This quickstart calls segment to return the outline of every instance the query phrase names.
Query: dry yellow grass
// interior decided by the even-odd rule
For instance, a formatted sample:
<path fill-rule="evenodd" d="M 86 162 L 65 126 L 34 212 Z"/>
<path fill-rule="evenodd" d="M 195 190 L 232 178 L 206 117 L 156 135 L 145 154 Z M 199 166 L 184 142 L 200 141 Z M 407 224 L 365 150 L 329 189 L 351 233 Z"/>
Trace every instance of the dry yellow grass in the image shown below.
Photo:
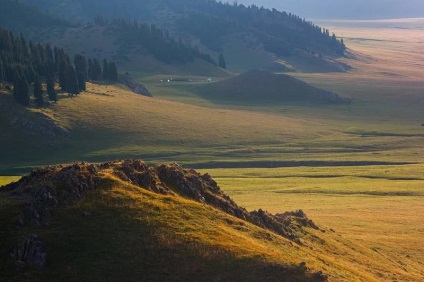
<path fill-rule="evenodd" d="M 375 148 L 375 152 L 342 152 L 338 155 L 319 152 L 297 156 L 318 159 L 335 159 L 404 160 L 418 162 L 414 165 L 396 166 L 333 167 L 308 167 L 261 169 L 227 169 L 205 170 L 212 175 L 226 192 L 249 209 L 263 208 L 271 212 L 302 208 L 319 226 L 334 229 L 338 237 L 331 239 L 331 248 L 317 246 L 316 253 L 327 252 L 326 263 L 334 263 L 330 254 L 337 254 L 339 263 L 346 265 L 346 261 L 362 260 L 361 266 L 357 266 L 352 262 L 349 266 L 359 272 L 365 272 L 381 281 L 422 281 L 424 277 L 424 246 L 422 242 L 424 203 L 422 151 L 422 116 L 424 85 L 424 56 L 422 52 L 424 41 L 423 29 L 403 29 L 388 27 L 383 23 L 383 27 L 354 27 L 332 23 L 326 27 L 342 35 L 355 56 L 356 60 L 346 59 L 354 68 L 351 72 L 343 74 L 294 74 L 319 86 L 329 88 L 351 96 L 355 104 L 347 111 L 333 112 L 339 126 L 346 126 L 345 131 L 362 136 L 362 141 L 345 138 L 339 139 L 329 137 L 324 144 L 352 143 Z M 322 121 L 328 118 L 329 123 L 335 124 L 328 114 L 317 110 L 307 113 Z M 297 117 L 305 115 L 301 110 L 291 115 Z M 384 132 L 397 134 L 405 136 L 385 136 Z M 342 238 L 348 239 L 350 243 L 342 242 Z M 372 276 L 363 279 L 372 281 Z M 381 262 L 388 259 L 388 265 Z M 418 24 L 413 20 L 412 25 Z"/>
<path fill-rule="evenodd" d="M 368 273 L 396 273 L 400 281 L 421 281 L 424 277 L 424 245 L 421 238 L 424 224 L 424 198 L 422 170 L 423 164 L 403 166 L 332 167 L 309 167 L 262 169 L 219 169 L 207 170 L 221 186 L 223 190 L 233 197 L 236 201 L 250 210 L 261 208 L 277 214 L 287 210 L 303 209 L 320 227 L 334 230 L 339 237 L 332 241 L 332 247 L 342 244 L 341 238 L 350 240 L 349 247 L 353 248 L 345 254 L 345 259 L 358 259 L 362 252 L 367 252 L 369 258 L 364 258 L 363 265 L 368 264 Z M 393 263 L 386 266 L 377 266 L 382 256 Z M 334 252 L 340 255 L 339 251 L 318 247 L 315 252 Z"/>

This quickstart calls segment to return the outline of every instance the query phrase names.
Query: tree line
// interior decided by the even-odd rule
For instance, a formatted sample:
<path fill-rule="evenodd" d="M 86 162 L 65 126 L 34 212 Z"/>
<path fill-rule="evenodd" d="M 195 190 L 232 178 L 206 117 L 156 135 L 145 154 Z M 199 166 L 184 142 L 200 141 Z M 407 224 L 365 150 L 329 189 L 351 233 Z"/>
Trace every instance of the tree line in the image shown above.
<path fill-rule="evenodd" d="M 102 63 L 97 58 L 89 58 L 88 60 L 83 56 L 77 53 L 71 61 L 71 56 L 62 49 L 57 47 L 52 48 L 49 44 L 40 44 L 26 41 L 22 34 L 16 36 L 11 32 L 0 27 L 0 82 L 8 83 L 13 85 L 13 95 L 15 100 L 19 103 L 25 106 L 29 106 L 31 101 L 30 94 L 33 94 L 37 105 L 42 106 L 45 102 L 42 84 L 45 84 L 48 98 L 52 101 L 57 101 L 56 83 L 58 83 L 61 90 L 72 95 L 77 95 L 81 92 L 86 90 L 86 82 L 103 80 L 113 82 L 118 81 L 118 71 L 115 63 L 104 59 Z"/>
<path fill-rule="evenodd" d="M 23 28 L 34 27 L 44 28 L 55 27 L 69 27 L 73 25 L 66 20 L 46 11 L 42 11 L 42 10 L 36 7 L 31 3 L 28 5 L 21 2 L 23 1 L 13 0 L 0 0 L 0 26 L 7 28 L 14 31 L 18 30 L 22 30 Z"/>
<path fill-rule="evenodd" d="M 185 41 L 180 37 L 178 40 L 171 36 L 168 30 L 161 28 L 154 24 L 141 23 L 137 21 L 130 21 L 123 19 L 118 19 L 108 20 L 102 17 L 98 16 L 95 19 L 94 23 L 101 26 L 118 27 L 120 40 L 144 47 L 150 53 L 158 60 L 168 64 L 173 63 L 179 63 L 183 64 L 193 62 L 197 57 L 211 64 L 217 65 L 216 61 L 209 55 L 201 52 L 196 48 L 191 46 L 189 42 Z"/>
<path fill-rule="evenodd" d="M 268 9 L 254 5 L 246 6 L 233 1 L 233 4 L 211 1 L 200 1 L 192 2 L 185 0 L 173 0 L 171 1 L 165 1 L 176 11 L 178 11 L 185 15 L 177 20 L 177 26 L 181 29 L 191 33 L 198 37 L 202 43 L 210 49 L 218 52 L 222 50 L 222 44 L 227 37 L 236 34 L 242 35 L 248 32 L 255 36 L 256 43 L 261 45 L 267 50 L 280 56 L 290 56 L 297 49 L 317 53 L 332 53 L 343 55 L 346 48 L 343 41 L 336 38 L 335 34 L 330 34 L 329 30 L 320 27 L 293 14 L 273 9 Z M 184 11 L 190 5 L 191 13 L 185 13 Z M 249 36 L 247 40 L 253 40 Z"/>

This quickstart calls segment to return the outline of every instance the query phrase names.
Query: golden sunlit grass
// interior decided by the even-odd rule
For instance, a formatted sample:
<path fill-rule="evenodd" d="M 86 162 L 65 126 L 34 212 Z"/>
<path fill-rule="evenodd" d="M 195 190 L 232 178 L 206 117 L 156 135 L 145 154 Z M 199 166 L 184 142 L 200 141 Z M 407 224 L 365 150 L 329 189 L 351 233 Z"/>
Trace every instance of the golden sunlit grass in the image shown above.
<path fill-rule="evenodd" d="M 335 230 L 337 234 L 349 239 L 366 249 L 373 250 L 380 255 L 389 259 L 406 271 L 397 279 L 404 280 L 421 280 L 424 276 L 424 246 L 421 239 L 424 223 L 424 218 L 420 215 L 424 214 L 423 165 L 391 166 L 341 167 L 308 167 L 261 169 L 217 169 L 207 170 L 220 185 L 223 190 L 234 198 L 237 202 L 251 210 L 261 207 L 266 210 L 275 213 L 302 208 L 319 226 Z"/>
<path fill-rule="evenodd" d="M 148 280 L 166 279 L 170 277 L 174 280 L 198 280 L 205 276 L 212 277 L 219 274 L 223 279 L 253 281 L 258 278 L 258 270 L 263 276 L 263 281 L 275 281 L 279 278 L 268 268 L 262 269 L 261 264 L 284 265 L 295 273 L 300 262 L 305 262 L 313 271 L 322 270 L 334 281 L 375 281 L 392 279 L 395 275 L 400 279 L 417 280 L 411 265 L 406 271 L 398 262 L 391 259 L 376 245 L 374 250 L 357 242 L 337 229 L 335 234 L 325 225 L 326 232 L 307 229 L 300 245 L 205 205 L 175 196 L 165 196 L 152 193 L 106 175 L 102 182 L 103 189 L 93 193 L 76 204 L 56 211 L 52 228 L 41 226 L 31 230 L 49 242 L 49 269 L 32 275 L 32 281 L 63 279 L 67 277 L 72 281 L 91 277 L 96 280 L 107 275 L 107 280 L 120 279 L 129 280 L 142 277 Z"/>
<path fill-rule="evenodd" d="M 6 185 L 12 182 L 17 181 L 22 177 L 14 176 L 0 176 L 0 186 Z"/>
<path fill-rule="evenodd" d="M 424 246 L 421 239 L 424 229 L 424 203 L 422 152 L 422 111 L 424 100 L 423 72 L 424 58 L 421 51 L 423 47 L 423 34 L 421 30 L 407 30 L 391 28 L 355 28 L 343 26 L 330 27 L 343 36 L 347 44 L 353 51 L 357 60 L 345 60 L 355 68 L 350 72 L 343 74 L 294 74 L 318 86 L 340 92 L 353 98 L 353 105 L 343 110 L 326 112 L 315 109 L 308 112 L 307 117 L 315 116 L 321 121 L 328 119 L 329 123 L 345 126 L 344 132 L 353 134 L 351 138 L 331 136 L 322 140 L 322 148 L 331 144 L 335 148 L 339 145 L 356 144 L 358 152 L 316 152 L 306 153 L 308 140 L 299 144 L 304 144 L 305 152 L 298 155 L 297 160 L 306 157 L 317 159 L 350 160 L 359 158 L 363 160 L 403 160 L 415 162 L 419 164 L 398 166 L 332 167 L 307 167 L 260 169 L 222 169 L 206 170 L 214 177 L 224 190 L 238 202 L 251 210 L 261 207 L 271 212 L 277 212 L 302 208 L 319 226 L 333 229 L 340 237 L 330 243 L 334 249 L 322 247 L 316 249 L 317 253 L 324 251 L 342 255 L 339 238 L 347 238 L 352 241 L 344 247 L 352 248 L 342 256 L 348 261 L 361 254 L 366 256 L 361 264 L 370 266 L 367 273 L 376 275 L 381 280 L 419 281 L 424 278 Z M 289 115 L 296 117 L 305 116 L 305 112 L 292 110 Z M 383 258 L 390 260 L 392 265 L 375 265 Z M 329 262 L 333 259 L 328 257 L 325 261 Z M 314 149 L 321 147 L 315 144 Z"/>

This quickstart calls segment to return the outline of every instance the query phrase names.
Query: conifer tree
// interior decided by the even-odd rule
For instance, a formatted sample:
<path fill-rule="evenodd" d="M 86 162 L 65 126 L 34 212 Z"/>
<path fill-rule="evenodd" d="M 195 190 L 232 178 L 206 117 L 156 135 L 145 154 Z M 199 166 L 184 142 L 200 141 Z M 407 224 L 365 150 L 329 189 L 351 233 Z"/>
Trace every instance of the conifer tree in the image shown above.
<path fill-rule="evenodd" d="M 33 88 L 33 94 L 35 98 L 35 103 L 39 106 L 45 105 L 44 104 L 43 92 L 41 83 L 39 77 L 36 77 L 34 81 Z"/>
<path fill-rule="evenodd" d="M 93 73 L 94 69 L 93 60 L 92 61 L 90 57 L 88 60 L 88 68 L 87 73 L 88 77 L 88 81 L 93 80 Z"/>
<path fill-rule="evenodd" d="M 102 76 L 102 70 L 99 60 L 95 59 L 93 61 L 94 68 L 95 80 L 100 80 Z"/>
<path fill-rule="evenodd" d="M 109 69 L 108 67 L 109 71 L 108 80 L 115 82 L 118 81 L 118 73 L 116 64 L 114 62 L 110 62 L 109 65 Z"/>
<path fill-rule="evenodd" d="M 3 62 L 0 56 L 0 82 L 4 81 L 5 79 L 5 67 L 3 66 Z"/>
<path fill-rule="evenodd" d="M 59 86 L 60 86 L 62 90 L 66 91 L 66 78 L 65 73 L 67 65 L 65 61 L 62 60 L 59 64 L 58 67 L 58 74 Z"/>
<path fill-rule="evenodd" d="M 87 81 L 88 79 L 88 68 L 87 61 L 85 57 L 79 54 L 76 54 L 74 58 L 75 71 L 78 73 L 82 73 L 83 77 L 84 75 L 84 80 Z"/>
<path fill-rule="evenodd" d="M 81 91 L 86 91 L 86 77 L 83 72 L 79 71 L 81 72 L 77 72 L 77 77 L 79 89 Z"/>
<path fill-rule="evenodd" d="M 104 80 L 108 80 L 110 72 L 109 71 L 109 64 L 107 60 L 105 58 L 103 61 L 103 71 L 102 76 Z"/>
<path fill-rule="evenodd" d="M 28 85 L 27 81 L 24 75 L 18 73 L 15 77 L 14 87 L 13 94 L 15 100 L 20 104 L 25 106 L 29 106 L 30 102 L 29 92 Z"/>
<path fill-rule="evenodd" d="M 70 94 L 76 95 L 80 93 L 80 90 L 78 84 L 77 76 L 74 68 L 72 65 L 68 64 L 65 69 L 65 77 L 66 91 Z"/>
<path fill-rule="evenodd" d="M 46 80 L 47 88 L 47 93 L 50 100 L 56 102 L 57 100 L 57 94 L 54 87 L 54 79 L 53 75 L 49 75 Z"/>

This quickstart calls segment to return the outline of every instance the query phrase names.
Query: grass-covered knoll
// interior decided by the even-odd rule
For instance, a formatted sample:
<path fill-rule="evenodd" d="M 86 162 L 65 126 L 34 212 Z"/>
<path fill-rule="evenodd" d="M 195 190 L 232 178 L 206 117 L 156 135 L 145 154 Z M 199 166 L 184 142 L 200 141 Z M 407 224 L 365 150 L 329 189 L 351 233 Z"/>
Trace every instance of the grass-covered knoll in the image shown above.
<path fill-rule="evenodd" d="M 317 167 L 228 169 L 213 169 L 203 170 L 213 175 L 224 191 L 249 210 L 261 207 L 271 212 L 276 213 L 282 210 L 302 208 L 318 225 L 335 230 L 338 235 L 351 240 L 374 252 L 375 255 L 391 259 L 400 268 L 396 271 L 390 267 L 371 270 L 384 280 L 396 277 L 400 280 L 415 281 L 420 281 L 424 276 L 423 254 L 424 250 L 421 240 L 422 228 L 424 221 L 421 215 L 424 211 L 423 201 L 424 195 L 422 187 L 424 182 L 422 174 L 423 164 L 417 165 L 342 167 Z M 367 261 L 371 266 L 373 261 Z"/>
<path fill-rule="evenodd" d="M 335 93 L 314 87 L 302 81 L 290 76 L 283 74 L 275 74 L 269 71 L 260 69 L 256 69 L 241 74 L 237 76 L 199 87 L 198 91 L 202 97 L 216 102 L 231 101 L 234 103 L 245 104 L 274 105 L 279 103 L 284 104 L 338 104 L 349 103 L 349 99 L 340 96 Z"/>

